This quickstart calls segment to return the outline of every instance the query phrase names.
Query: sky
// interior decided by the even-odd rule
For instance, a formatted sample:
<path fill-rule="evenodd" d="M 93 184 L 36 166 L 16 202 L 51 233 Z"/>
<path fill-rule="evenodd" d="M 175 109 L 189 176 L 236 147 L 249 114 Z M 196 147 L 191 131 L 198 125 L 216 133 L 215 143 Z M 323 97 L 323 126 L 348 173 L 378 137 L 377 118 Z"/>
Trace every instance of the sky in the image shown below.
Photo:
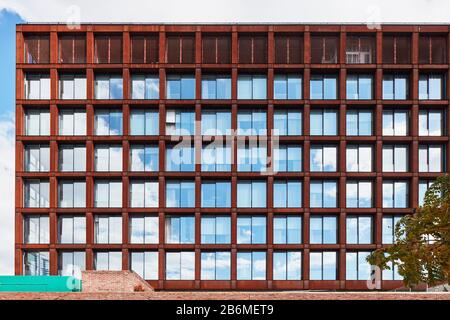
<path fill-rule="evenodd" d="M 13 274 L 14 232 L 14 140 L 14 124 L 15 24 L 25 22 L 56 22 L 74 24 L 82 22 L 130 22 L 153 23 L 163 22 L 168 23 L 221 23 L 256 23 L 273 22 L 306 23 L 310 22 L 331 23 L 364 23 L 376 28 L 380 23 L 450 23 L 450 1 L 446 0 L 290 0 L 149 0 L 39 0 L 0 0 L 0 274 Z"/>

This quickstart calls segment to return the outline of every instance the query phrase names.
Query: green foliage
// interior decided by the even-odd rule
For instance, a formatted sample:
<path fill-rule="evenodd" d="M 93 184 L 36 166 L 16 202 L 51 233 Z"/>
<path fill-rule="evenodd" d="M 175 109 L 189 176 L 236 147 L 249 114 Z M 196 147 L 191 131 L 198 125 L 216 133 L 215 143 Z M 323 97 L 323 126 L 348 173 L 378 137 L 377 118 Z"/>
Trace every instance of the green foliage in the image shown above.
<path fill-rule="evenodd" d="M 398 266 L 398 272 L 403 278 L 404 284 L 409 287 L 422 283 L 426 283 L 431 286 L 444 283 L 450 283 L 450 175 L 446 175 L 437 179 L 427 191 L 425 197 L 423 206 L 417 209 L 413 215 L 406 215 L 398 222 L 395 228 L 395 237 L 394 244 L 388 247 L 379 249 L 373 252 L 367 259 L 370 264 L 375 265 L 383 269 L 390 269 L 389 264 Z"/>

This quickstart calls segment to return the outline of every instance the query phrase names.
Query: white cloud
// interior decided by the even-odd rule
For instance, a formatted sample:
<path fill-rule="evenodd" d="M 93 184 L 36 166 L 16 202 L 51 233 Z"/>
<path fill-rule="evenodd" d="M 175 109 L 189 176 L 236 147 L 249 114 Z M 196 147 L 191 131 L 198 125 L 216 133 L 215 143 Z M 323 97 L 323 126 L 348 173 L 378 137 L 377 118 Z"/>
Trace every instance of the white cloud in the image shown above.
<path fill-rule="evenodd" d="M 14 270 L 14 232 L 15 192 L 15 137 L 15 124 L 11 114 L 6 117 L 0 118 L 0 203 L 0 232 L 2 245 L 0 247 L 0 274 L 13 274 Z"/>
<path fill-rule="evenodd" d="M 450 2 L 445 0 L 362 0 L 358 1 L 346 0 L 337 1 L 333 0 L 300 1 L 296 0 L 229 0 L 225 1 L 201 0 L 182 1 L 178 0 L 152 1 L 130 0 L 126 1 L 114 0 L 99 0 L 95 1 L 87 0 L 0 0 L 0 8 L 6 8 L 18 13 L 26 20 L 30 22 L 97 22 L 245 22 L 355 22 L 375 24 L 381 22 L 445 22 L 450 20 Z"/>

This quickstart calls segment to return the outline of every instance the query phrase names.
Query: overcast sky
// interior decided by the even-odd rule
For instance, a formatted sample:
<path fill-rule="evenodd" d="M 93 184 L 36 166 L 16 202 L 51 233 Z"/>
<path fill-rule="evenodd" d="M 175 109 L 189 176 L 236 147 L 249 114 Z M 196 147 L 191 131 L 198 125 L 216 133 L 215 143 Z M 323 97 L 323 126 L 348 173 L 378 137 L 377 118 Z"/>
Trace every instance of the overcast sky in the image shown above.
<path fill-rule="evenodd" d="M 311 22 L 330 23 L 334 22 L 347 23 L 366 23 L 372 25 L 389 22 L 394 23 L 450 23 L 450 1 L 446 0 L 286 0 L 154 0 L 78 0 L 0 0 L 0 159 L 0 274 L 13 274 L 13 266 L 14 170 L 14 42 L 15 22 L 56 22 L 67 23 L 90 22 L 141 22 L 151 23 L 164 22 L 168 23 L 175 22 L 209 23 L 220 22 L 293 22 L 304 23 Z"/>

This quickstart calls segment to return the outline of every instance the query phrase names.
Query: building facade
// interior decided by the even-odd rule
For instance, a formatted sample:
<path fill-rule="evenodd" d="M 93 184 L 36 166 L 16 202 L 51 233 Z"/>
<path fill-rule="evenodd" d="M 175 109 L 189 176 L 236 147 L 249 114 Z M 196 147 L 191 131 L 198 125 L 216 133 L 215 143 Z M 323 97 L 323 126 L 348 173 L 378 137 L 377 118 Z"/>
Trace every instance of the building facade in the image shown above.
<path fill-rule="evenodd" d="M 88 24 L 79 26 L 22 24 L 17 26 L 15 272 L 19 275 L 73 274 L 79 270 L 134 270 L 157 289 L 256 289 L 260 290 L 303 289 L 373 289 L 367 282 L 371 271 L 365 259 L 369 252 L 393 242 L 393 229 L 398 219 L 420 205 L 428 185 L 449 169 L 449 145 L 449 25 L 382 25 L 378 30 L 364 25 L 118 25 Z M 396 269 L 381 272 L 381 289 L 392 289 L 402 285 Z"/>

